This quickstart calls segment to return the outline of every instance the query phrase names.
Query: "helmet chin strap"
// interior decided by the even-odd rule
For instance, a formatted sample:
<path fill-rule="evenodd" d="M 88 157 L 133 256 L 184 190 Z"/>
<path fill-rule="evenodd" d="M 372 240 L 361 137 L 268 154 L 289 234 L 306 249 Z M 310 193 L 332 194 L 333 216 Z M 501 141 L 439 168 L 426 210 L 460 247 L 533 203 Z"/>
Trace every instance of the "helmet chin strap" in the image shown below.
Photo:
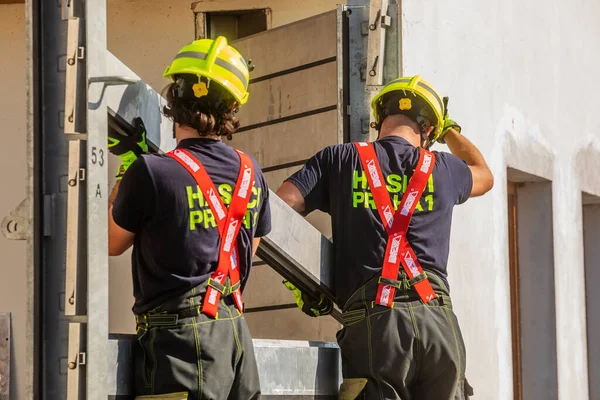
<path fill-rule="evenodd" d="M 427 143 L 427 145 L 425 145 L 426 142 L 429 138 L 427 134 L 426 135 L 427 130 L 429 127 L 427 123 L 428 122 L 426 118 L 418 115 L 417 120 L 418 125 L 419 123 L 420 131 L 420 136 L 421 140 L 420 145 L 423 148 L 428 149 L 432 146 L 432 142 Z"/>
<path fill-rule="evenodd" d="M 428 148 L 429 146 L 426 147 L 425 144 L 427 137 L 424 132 L 421 132 L 420 137 L 421 141 L 420 142 L 420 147 L 424 148 Z"/>

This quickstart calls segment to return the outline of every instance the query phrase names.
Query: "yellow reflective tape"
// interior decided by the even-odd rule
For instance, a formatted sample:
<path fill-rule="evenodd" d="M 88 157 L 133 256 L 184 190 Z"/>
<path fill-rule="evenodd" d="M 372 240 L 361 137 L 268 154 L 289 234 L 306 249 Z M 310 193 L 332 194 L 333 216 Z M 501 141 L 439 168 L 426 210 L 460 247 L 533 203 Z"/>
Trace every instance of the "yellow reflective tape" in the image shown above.
<path fill-rule="evenodd" d="M 427 90 L 435 97 L 439 104 L 439 107 L 442 112 L 443 115 L 444 111 L 444 107 L 443 103 L 438 94 L 435 90 L 426 84 L 420 81 L 418 82 L 418 86 L 420 86 L 426 89 Z"/>
<path fill-rule="evenodd" d="M 215 59 L 215 64 L 225 69 L 235 75 L 242 83 L 245 89 L 246 88 L 248 87 L 248 82 L 246 78 L 240 70 L 232 64 L 231 64 L 225 60 L 220 58 Z"/>
<path fill-rule="evenodd" d="M 185 58 L 195 58 L 199 59 L 204 60 L 207 58 L 207 53 L 191 51 L 184 51 L 186 52 L 181 52 L 176 55 L 174 59 Z"/>
<path fill-rule="evenodd" d="M 338 400 L 353 400 L 357 398 L 361 393 L 364 389 L 368 381 L 366 378 L 351 378 L 347 379 L 344 379 L 339 391 Z"/>

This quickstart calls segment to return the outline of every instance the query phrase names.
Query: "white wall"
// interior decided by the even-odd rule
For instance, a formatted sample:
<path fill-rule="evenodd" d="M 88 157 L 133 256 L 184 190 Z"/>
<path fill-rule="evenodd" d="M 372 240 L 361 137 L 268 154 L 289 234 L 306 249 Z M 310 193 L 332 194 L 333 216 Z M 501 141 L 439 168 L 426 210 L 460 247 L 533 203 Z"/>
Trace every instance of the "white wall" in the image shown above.
<path fill-rule="evenodd" d="M 9 214 L 26 196 L 26 98 L 25 85 L 26 75 L 25 66 L 26 60 L 25 37 L 25 9 L 22 3 L 12 5 L 0 5 L 0 87 L 2 91 L 0 98 L 0 135 L 2 142 L 0 149 L 0 182 L 3 189 L 0 198 L 0 219 Z M 26 241 L 10 241 L 0 235 L 0 254 L 3 260 L 0 266 L 0 312 L 12 312 L 12 333 L 11 398 L 15 400 L 24 398 L 25 388 L 24 362 L 25 358 L 26 320 Z"/>
<path fill-rule="evenodd" d="M 553 202 L 557 338 L 559 399 L 588 399 L 584 295 L 582 290 L 584 279 L 583 265 L 580 185 L 591 185 L 597 195 L 599 188 L 597 173 L 594 182 L 583 182 L 574 161 L 584 147 L 589 156 L 598 158 L 600 147 L 597 116 L 600 105 L 598 72 L 600 27 L 597 21 L 600 6 L 597 2 L 521 1 L 516 0 L 463 1 L 404 0 L 402 4 L 404 74 L 421 74 L 442 92 L 450 95 L 449 114 L 463 126 L 463 133 L 480 147 L 495 172 L 496 186 L 489 195 L 472 201 L 457 210 L 454 220 L 450 267 L 450 284 L 467 345 L 467 372 L 479 399 L 512 399 L 511 347 L 506 202 L 506 165 L 553 179 Z"/>

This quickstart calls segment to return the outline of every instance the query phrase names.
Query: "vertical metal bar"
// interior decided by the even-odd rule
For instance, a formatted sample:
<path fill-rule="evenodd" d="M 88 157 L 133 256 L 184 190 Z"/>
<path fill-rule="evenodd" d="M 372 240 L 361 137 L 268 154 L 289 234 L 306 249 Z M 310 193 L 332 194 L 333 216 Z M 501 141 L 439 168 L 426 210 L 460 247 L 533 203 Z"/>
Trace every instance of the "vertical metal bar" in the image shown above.
<path fill-rule="evenodd" d="M 363 6 L 347 6 L 350 13 L 348 22 L 349 26 L 348 33 L 349 63 L 348 74 L 349 76 L 347 89 L 349 93 L 349 106 L 347 111 L 349 112 L 349 141 L 364 141 L 369 139 L 369 117 L 370 111 L 369 104 L 369 100 L 365 86 L 367 65 L 366 55 L 368 30 L 363 30 L 364 25 L 369 23 L 368 19 L 369 9 Z"/>
<path fill-rule="evenodd" d="M 268 30 L 272 28 L 272 12 L 271 8 L 268 7 L 264 9 L 263 10 L 266 16 L 265 18 L 266 20 L 266 30 Z"/>
<path fill-rule="evenodd" d="M 514 400 L 522 400 L 522 377 L 521 340 L 520 313 L 519 278 L 518 236 L 517 203 L 517 185 L 513 182 L 507 181 L 508 206 L 509 262 L 511 309 L 512 343 L 513 365 L 513 390 Z"/>
<path fill-rule="evenodd" d="M 10 382 L 11 372 L 10 368 L 11 362 L 11 313 L 0 313 L 0 400 L 10 400 Z"/>
<path fill-rule="evenodd" d="M 387 16 L 389 0 L 371 0 L 369 16 L 369 29 L 367 59 L 367 86 L 379 86 L 383 84 L 383 68 L 385 61 L 385 43 L 386 27 L 383 23 Z"/>
<path fill-rule="evenodd" d="M 66 66 L 65 99 L 64 118 L 64 134 L 76 134 L 75 124 L 77 97 L 77 82 L 78 60 L 79 38 L 79 18 L 71 18 L 68 20 L 67 41 Z"/>
<path fill-rule="evenodd" d="M 397 34 L 397 49 L 396 47 L 397 55 L 397 76 L 404 76 L 405 74 L 404 68 L 403 45 L 403 10 L 403 1 L 399 0 L 401 1 L 397 1 L 395 17 L 395 21 L 396 25 L 394 28 Z"/>
<path fill-rule="evenodd" d="M 88 134 L 87 151 L 87 228 L 88 238 L 87 243 L 88 289 L 87 310 L 88 314 L 87 335 L 87 400 L 106 400 L 108 395 L 106 383 L 109 368 L 106 350 L 108 339 L 108 234 L 107 202 L 109 194 L 107 168 L 108 163 L 107 144 L 107 108 L 103 93 L 103 83 L 93 83 L 88 86 L 88 104 L 95 104 L 87 110 L 87 130 Z M 106 76 L 107 39 L 106 24 L 106 0 L 86 1 L 86 25 L 87 79 Z"/>
<path fill-rule="evenodd" d="M 26 105 L 27 121 L 26 147 L 27 167 L 26 194 L 28 199 L 27 214 L 30 233 L 27 238 L 26 271 L 26 290 L 27 294 L 25 318 L 26 330 L 25 346 L 24 375 L 25 386 L 24 395 L 24 400 L 31 400 L 39 398 L 38 394 L 40 389 L 39 370 L 40 339 L 39 308 L 40 301 L 39 284 L 40 222 L 40 199 L 39 148 L 39 128 L 40 109 L 39 105 L 40 89 L 39 81 L 40 73 L 39 67 L 40 43 L 40 9 L 39 0 L 26 0 L 25 9 L 26 33 L 26 83 L 27 101 Z"/>
<path fill-rule="evenodd" d="M 79 356 L 81 352 L 81 323 L 69 323 L 69 330 L 68 357 L 68 362 L 67 366 L 68 370 L 67 375 L 67 400 L 80 400 L 81 373 L 80 369 Z"/>
<path fill-rule="evenodd" d="M 348 89 L 347 85 L 348 69 L 348 25 L 349 27 L 347 9 L 345 5 L 337 5 L 337 22 L 336 33 L 337 39 L 336 43 L 337 47 L 336 61 L 337 73 L 337 120 L 338 132 L 337 139 L 338 143 L 345 143 L 348 139 L 347 135 L 348 123 Z"/>
<path fill-rule="evenodd" d="M 195 40 L 203 39 L 208 37 L 208 27 L 207 14 L 203 12 L 194 12 L 195 30 Z"/>
<path fill-rule="evenodd" d="M 73 18 L 74 14 L 74 1 L 72 0 L 61 0 L 61 7 L 62 19 L 68 19 Z"/>
<path fill-rule="evenodd" d="M 369 14 L 369 30 L 367 50 L 366 92 L 368 103 L 383 84 L 383 70 L 386 58 L 385 37 L 387 30 L 384 21 L 388 18 L 387 15 L 389 0 L 371 0 Z M 375 140 L 377 137 L 377 131 L 370 127 L 369 132 L 370 140 Z M 370 122 L 369 127 L 374 121 L 374 117 L 371 113 L 369 119 Z"/>
<path fill-rule="evenodd" d="M 69 143 L 68 167 L 67 212 L 66 262 L 65 293 L 65 315 L 72 316 L 77 314 L 77 294 L 78 274 L 79 224 L 80 214 L 79 210 L 80 184 L 81 179 L 80 174 L 80 158 L 81 140 L 71 140 Z"/>
<path fill-rule="evenodd" d="M 57 72 L 57 62 L 65 56 L 67 44 L 67 22 L 61 19 L 61 2 L 40 0 L 35 3 L 39 19 L 38 23 L 39 31 L 34 40 L 39 40 L 36 52 L 34 56 L 39 64 L 39 74 L 35 83 L 40 95 L 36 100 L 36 110 L 39 114 L 39 126 L 35 133 L 40 149 L 35 154 L 40 184 L 35 187 L 36 195 L 41 203 L 36 215 L 42 214 L 45 229 L 44 236 L 36 248 L 39 252 L 39 289 L 37 293 L 39 299 L 40 315 L 34 323 L 39 325 L 41 336 L 39 343 L 41 351 L 36 361 L 40 363 L 39 381 L 34 389 L 33 398 L 45 400 L 65 399 L 67 386 L 66 373 L 66 364 L 68 349 L 68 319 L 64 314 L 62 296 L 64 296 L 65 281 L 66 235 L 65 225 L 67 205 L 67 169 L 68 145 L 63 126 L 65 75 L 64 64 L 60 64 Z M 37 226 L 35 236 L 40 238 L 42 234 Z"/>

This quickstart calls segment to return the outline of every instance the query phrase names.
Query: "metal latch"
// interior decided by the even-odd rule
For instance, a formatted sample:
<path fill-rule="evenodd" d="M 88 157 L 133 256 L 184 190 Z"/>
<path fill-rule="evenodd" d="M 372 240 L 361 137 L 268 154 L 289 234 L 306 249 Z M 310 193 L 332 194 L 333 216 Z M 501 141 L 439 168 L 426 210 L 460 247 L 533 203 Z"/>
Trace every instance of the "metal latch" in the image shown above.
<path fill-rule="evenodd" d="M 86 353 L 84 352 L 79 352 L 75 361 L 70 361 L 68 364 L 68 368 L 72 370 L 76 369 L 78 365 L 85 365 L 86 363 Z"/>
<path fill-rule="evenodd" d="M 118 76 L 110 76 L 90 77 L 88 80 L 88 84 L 97 83 L 103 83 L 108 86 L 121 85 L 126 85 L 138 83 L 141 80 L 139 79 L 126 76 L 116 75 Z"/>
<path fill-rule="evenodd" d="M 382 17 L 381 15 L 381 27 L 383 28 L 387 28 L 391 27 L 391 17 L 387 15 L 383 15 Z"/>

